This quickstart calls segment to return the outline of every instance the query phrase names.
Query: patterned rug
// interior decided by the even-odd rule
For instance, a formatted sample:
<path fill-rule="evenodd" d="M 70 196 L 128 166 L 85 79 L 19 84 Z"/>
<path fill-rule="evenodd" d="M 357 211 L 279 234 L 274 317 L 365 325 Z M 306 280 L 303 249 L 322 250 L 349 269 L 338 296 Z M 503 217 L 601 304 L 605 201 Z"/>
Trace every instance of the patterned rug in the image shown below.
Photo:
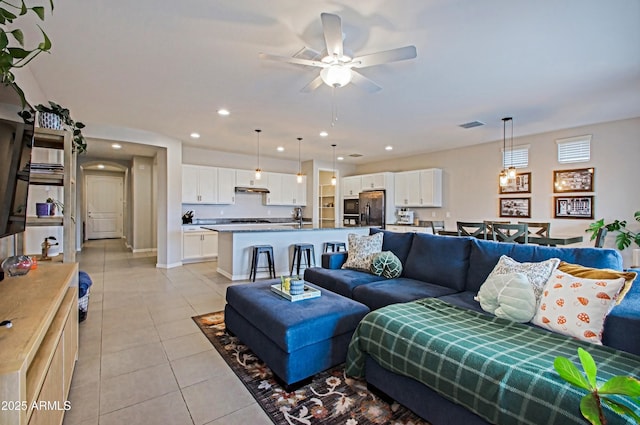
<path fill-rule="evenodd" d="M 293 392 L 287 392 L 277 384 L 270 369 L 246 346 L 238 338 L 225 333 L 224 312 L 217 312 L 194 317 L 193 319 L 263 409 L 276 425 L 323 425 L 334 424 L 355 425 L 378 424 L 407 425 L 429 425 L 403 406 L 396 403 L 388 404 L 369 391 L 364 381 L 346 377 L 343 364 L 316 375 L 311 383 Z"/>

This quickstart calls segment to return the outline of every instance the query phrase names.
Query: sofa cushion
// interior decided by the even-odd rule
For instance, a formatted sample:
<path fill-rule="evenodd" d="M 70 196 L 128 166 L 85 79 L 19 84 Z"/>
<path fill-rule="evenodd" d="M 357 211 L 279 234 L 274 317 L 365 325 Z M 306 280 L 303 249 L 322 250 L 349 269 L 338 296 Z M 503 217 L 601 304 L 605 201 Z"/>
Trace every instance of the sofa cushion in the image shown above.
<path fill-rule="evenodd" d="M 633 283 L 637 276 L 636 272 L 630 271 L 624 272 L 608 269 L 585 267 L 577 264 L 573 264 L 565 262 L 561 262 L 557 269 L 576 277 L 580 277 L 592 279 L 613 279 L 622 277 L 626 280 L 624 286 L 617 298 L 616 304 L 620 304 L 624 297 L 631 288 Z"/>
<path fill-rule="evenodd" d="M 342 266 L 343 269 L 351 269 L 367 271 L 368 272 L 374 255 L 382 251 L 383 235 L 378 233 L 370 236 L 353 234 L 348 234 L 348 254 L 346 262 Z"/>
<path fill-rule="evenodd" d="M 494 274 L 492 273 L 483 284 L 479 290 L 477 298 L 483 310 L 502 318 L 521 323 L 529 322 L 534 316 L 536 312 L 536 297 L 532 286 L 526 274 L 515 272 L 517 273 Z"/>
<path fill-rule="evenodd" d="M 460 291 L 464 289 L 467 278 L 467 271 L 469 267 L 469 255 L 471 238 L 442 236 L 420 233 L 415 233 L 405 266 L 403 276 L 409 278 L 447 287 Z"/>
<path fill-rule="evenodd" d="M 532 322 L 541 327 L 565 335 L 572 336 L 584 341 L 601 344 L 604 320 L 615 304 L 615 300 L 624 285 L 625 279 L 621 277 L 616 279 L 595 279 L 579 278 L 560 271 L 556 270 L 545 286 L 540 305 Z"/>
<path fill-rule="evenodd" d="M 370 234 L 383 233 L 383 240 L 382 251 L 391 251 L 399 258 L 403 266 L 405 265 L 411 246 L 415 232 L 400 233 L 374 228 L 370 228 Z"/>
<path fill-rule="evenodd" d="M 437 297 L 441 300 L 453 305 L 486 314 L 489 314 L 481 308 L 480 303 L 475 299 L 478 292 L 472 291 L 464 291 Z"/>
<path fill-rule="evenodd" d="M 401 277 L 402 278 L 392 279 L 370 283 L 366 285 L 361 285 L 353 289 L 353 299 L 368 306 L 372 310 L 377 309 L 392 304 L 407 302 L 423 298 L 438 297 L 456 292 L 454 289 L 427 282 Z"/>
<path fill-rule="evenodd" d="M 374 256 L 370 268 L 370 272 L 378 276 L 382 276 L 387 279 L 400 277 L 402 270 L 402 264 L 398 258 L 390 251 L 384 251 Z"/>
<path fill-rule="evenodd" d="M 559 264 L 560 260 L 556 258 L 552 258 L 544 261 L 536 262 L 519 262 L 503 254 L 487 279 L 488 280 L 497 275 L 512 273 L 524 273 L 532 286 L 537 300 L 541 297 L 543 288 L 553 272 Z"/>
<path fill-rule="evenodd" d="M 305 269 L 304 278 L 307 281 L 341 295 L 347 297 L 352 298 L 352 290 L 357 286 L 383 280 L 383 277 L 374 275 L 370 273 L 361 271 L 346 269 L 327 269 L 315 267 Z"/>
<path fill-rule="evenodd" d="M 481 240 L 474 238 L 470 241 L 469 268 L 467 275 L 465 290 L 477 292 L 482 284 L 493 269 L 502 255 L 506 255 L 520 262 L 538 262 L 553 258 L 558 258 L 563 261 L 580 264 L 587 267 L 606 268 L 617 270 L 622 270 L 622 257 L 616 250 L 599 248 L 562 248 L 523 244 L 514 244 Z"/>

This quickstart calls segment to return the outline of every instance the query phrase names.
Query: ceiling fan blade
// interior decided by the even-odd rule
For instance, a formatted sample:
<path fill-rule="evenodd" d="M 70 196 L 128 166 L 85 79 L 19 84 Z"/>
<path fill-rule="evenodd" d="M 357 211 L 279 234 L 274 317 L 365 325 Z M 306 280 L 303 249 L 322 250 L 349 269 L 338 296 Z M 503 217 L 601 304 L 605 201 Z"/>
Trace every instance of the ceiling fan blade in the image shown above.
<path fill-rule="evenodd" d="M 415 46 L 405 46 L 405 47 L 384 51 L 362 56 L 353 59 L 350 65 L 354 68 L 362 68 L 380 64 L 411 59 L 417 57 L 417 52 Z"/>
<path fill-rule="evenodd" d="M 383 89 L 381 87 L 371 80 L 364 76 L 358 72 L 352 69 L 352 78 L 351 82 L 355 85 L 365 90 L 370 93 L 374 93 Z"/>
<path fill-rule="evenodd" d="M 311 60 L 292 57 L 285 57 L 267 54 L 265 53 L 260 53 L 258 58 L 265 60 L 269 60 L 290 63 L 307 66 L 320 67 L 324 68 L 324 67 L 329 66 L 323 62 Z"/>
<path fill-rule="evenodd" d="M 317 76 L 317 77 L 300 90 L 301 92 L 305 93 L 309 93 L 315 90 L 324 83 L 320 75 Z"/>
<path fill-rule="evenodd" d="M 324 37 L 326 42 L 327 52 L 329 56 L 343 57 L 343 42 L 341 22 L 341 18 L 337 15 L 326 13 L 322 13 L 321 18 L 323 26 Z"/>

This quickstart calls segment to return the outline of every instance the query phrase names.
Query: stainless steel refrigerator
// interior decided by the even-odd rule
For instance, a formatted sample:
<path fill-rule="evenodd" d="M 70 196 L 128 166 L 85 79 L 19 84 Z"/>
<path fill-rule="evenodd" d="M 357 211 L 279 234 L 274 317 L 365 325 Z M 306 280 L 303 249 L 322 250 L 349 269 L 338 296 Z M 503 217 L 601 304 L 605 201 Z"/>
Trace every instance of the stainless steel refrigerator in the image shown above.
<path fill-rule="evenodd" d="M 383 229 L 385 226 L 385 210 L 386 206 L 385 201 L 385 191 L 381 190 L 375 191 L 367 191 L 359 193 L 360 226 L 379 226 Z"/>

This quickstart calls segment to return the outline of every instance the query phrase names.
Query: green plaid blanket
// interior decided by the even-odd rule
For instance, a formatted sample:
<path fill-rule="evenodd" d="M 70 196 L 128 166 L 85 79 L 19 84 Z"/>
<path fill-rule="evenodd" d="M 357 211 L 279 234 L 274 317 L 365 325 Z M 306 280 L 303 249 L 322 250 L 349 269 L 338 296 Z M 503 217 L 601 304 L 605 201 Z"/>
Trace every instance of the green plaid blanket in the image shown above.
<path fill-rule="evenodd" d="M 347 356 L 347 374 L 364 378 L 364 363 L 367 354 L 386 369 L 412 378 L 426 385 L 443 396 L 466 407 L 493 424 L 586 424 L 579 411 L 579 404 L 584 392 L 564 382 L 554 370 L 553 361 L 558 356 L 565 356 L 578 365 L 577 347 L 581 346 L 591 353 L 598 366 L 598 375 L 603 381 L 614 375 L 640 376 L 640 357 L 558 335 L 539 329 L 456 307 L 437 299 L 424 299 L 413 302 L 391 305 L 369 313 L 360 323 L 352 339 Z M 608 425 L 633 423 L 607 409 Z"/>

